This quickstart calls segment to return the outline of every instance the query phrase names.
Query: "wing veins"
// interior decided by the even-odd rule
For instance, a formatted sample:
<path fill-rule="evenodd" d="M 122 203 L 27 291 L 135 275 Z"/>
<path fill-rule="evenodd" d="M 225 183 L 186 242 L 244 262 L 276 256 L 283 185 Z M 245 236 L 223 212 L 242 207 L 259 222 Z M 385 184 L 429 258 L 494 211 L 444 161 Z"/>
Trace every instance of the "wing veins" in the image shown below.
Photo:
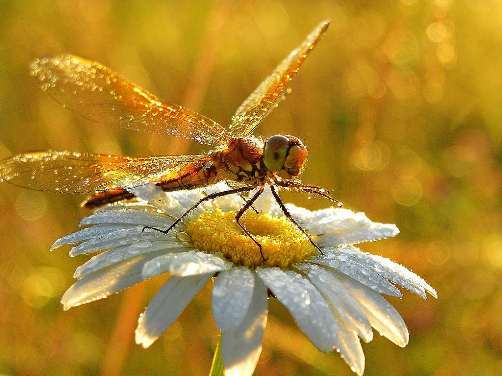
<path fill-rule="evenodd" d="M 252 133 L 259 125 L 285 97 L 289 92 L 288 84 L 297 73 L 309 54 L 314 49 L 318 42 L 329 26 L 330 21 L 323 21 L 308 35 L 301 45 L 289 53 L 287 57 L 280 62 L 269 76 L 264 79 L 258 86 L 243 102 L 232 117 L 229 129 L 232 136 L 237 137 L 244 137 Z"/>
<path fill-rule="evenodd" d="M 61 55 L 57 57 L 37 59 L 31 64 L 31 74 L 37 78 L 40 83 L 42 90 L 46 92 L 59 103 L 84 117 L 97 123 L 112 124 L 117 124 L 124 128 L 165 134 L 195 141 L 201 144 L 217 146 L 223 143 L 230 138 L 228 132 L 214 120 L 176 104 L 162 102 L 158 97 L 123 78 L 118 74 L 101 64 L 72 55 Z"/>

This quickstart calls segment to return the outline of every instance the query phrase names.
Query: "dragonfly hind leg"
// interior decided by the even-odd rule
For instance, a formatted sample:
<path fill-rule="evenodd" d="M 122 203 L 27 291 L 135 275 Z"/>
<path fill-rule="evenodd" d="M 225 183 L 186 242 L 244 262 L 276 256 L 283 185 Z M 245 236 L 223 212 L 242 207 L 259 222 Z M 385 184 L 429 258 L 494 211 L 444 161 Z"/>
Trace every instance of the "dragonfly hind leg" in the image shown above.
<path fill-rule="evenodd" d="M 266 259 L 264 255 L 261 244 L 260 244 L 240 221 L 241 218 L 248 209 L 251 208 L 256 211 L 252 205 L 263 192 L 264 188 L 261 186 L 259 189 L 249 200 L 245 200 L 246 204 L 242 207 L 236 215 L 235 219 L 237 223 L 245 234 L 258 246 L 261 256 L 264 262 Z"/>
<path fill-rule="evenodd" d="M 307 237 L 309 241 L 320 253 L 320 254 L 324 255 L 323 251 L 321 249 L 313 240 L 310 235 L 292 216 L 285 206 L 277 192 L 275 186 L 271 185 L 270 187 L 273 195 L 276 201 L 280 207 L 285 216 Z"/>

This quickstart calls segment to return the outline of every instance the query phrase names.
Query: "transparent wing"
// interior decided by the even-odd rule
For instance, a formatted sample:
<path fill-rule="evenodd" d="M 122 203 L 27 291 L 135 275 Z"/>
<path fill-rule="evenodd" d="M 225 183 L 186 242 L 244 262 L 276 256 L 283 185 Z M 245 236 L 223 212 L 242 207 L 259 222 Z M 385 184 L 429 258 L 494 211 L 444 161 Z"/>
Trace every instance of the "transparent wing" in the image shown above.
<path fill-rule="evenodd" d="M 302 44 L 291 52 L 259 86 L 249 96 L 240 106 L 232 117 L 229 129 L 233 137 L 243 137 L 252 133 L 261 122 L 285 97 L 288 92 L 288 82 L 294 77 L 309 54 L 314 48 L 329 25 L 329 21 L 323 21 L 309 34 Z"/>
<path fill-rule="evenodd" d="M 46 91 L 57 101 L 87 118 L 107 126 L 115 123 L 129 129 L 162 133 L 196 141 L 201 144 L 210 145 L 219 145 L 228 138 L 226 130 L 216 122 L 204 116 L 176 104 L 169 104 L 161 102 L 156 96 L 126 80 L 116 73 L 99 63 L 91 61 L 72 55 L 62 55 L 57 57 L 36 59 L 31 65 L 31 74 L 40 81 L 42 90 Z"/>
<path fill-rule="evenodd" d="M 122 156 L 101 154 L 91 154 L 63 151 L 44 151 L 16 155 L 0 162 L 0 182 L 8 182 L 15 185 L 38 190 L 63 192 L 64 193 L 92 193 L 112 187 L 121 187 L 125 188 L 137 186 L 146 183 L 151 183 L 166 179 L 176 176 L 179 171 L 190 165 L 207 159 L 207 155 L 192 155 L 134 158 Z"/>

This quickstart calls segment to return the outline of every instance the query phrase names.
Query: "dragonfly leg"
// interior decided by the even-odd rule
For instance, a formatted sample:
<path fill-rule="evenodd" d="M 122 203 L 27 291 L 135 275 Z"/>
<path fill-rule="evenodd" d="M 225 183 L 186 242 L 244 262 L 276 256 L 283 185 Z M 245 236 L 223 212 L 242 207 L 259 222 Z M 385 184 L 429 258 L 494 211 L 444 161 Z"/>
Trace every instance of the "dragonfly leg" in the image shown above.
<path fill-rule="evenodd" d="M 328 190 L 324 188 L 312 185 L 307 185 L 302 183 L 298 181 L 287 180 L 285 181 L 276 181 L 276 184 L 289 190 L 305 192 L 306 193 L 317 195 L 335 203 L 337 207 L 342 207 L 343 203 L 335 198 L 331 196 Z"/>
<path fill-rule="evenodd" d="M 311 237 L 308 233 L 292 216 L 285 206 L 276 190 L 275 186 L 271 185 L 270 187 L 273 195 L 276 201 L 280 207 L 285 216 L 305 235 L 313 246 L 323 255 L 325 255 L 324 254 L 320 247 L 313 241 Z"/>
<path fill-rule="evenodd" d="M 197 202 L 191 207 L 187 210 L 178 218 L 165 230 L 161 229 L 151 226 L 146 226 L 142 228 L 143 233 L 146 229 L 149 229 L 164 233 L 165 234 L 169 233 L 174 227 L 180 223 L 183 219 L 200 205 L 206 201 L 212 200 L 216 198 L 232 194 L 247 192 L 255 188 L 253 187 L 242 187 L 240 188 L 232 189 L 220 192 L 216 192 L 208 195 L 204 197 Z"/>
<path fill-rule="evenodd" d="M 245 234 L 258 246 L 263 261 L 267 260 L 266 259 L 263 253 L 261 244 L 260 244 L 240 221 L 241 218 L 244 214 L 252 205 L 263 192 L 264 188 L 259 186 L 259 190 L 248 200 L 246 200 L 246 204 L 241 208 L 237 214 L 236 213 L 235 219 L 237 223 Z"/>
<path fill-rule="evenodd" d="M 259 211 L 252 205 L 250 205 L 250 208 L 257 214 L 259 214 Z M 241 194 L 239 195 L 246 204 L 248 201 L 248 199 L 243 195 Z"/>

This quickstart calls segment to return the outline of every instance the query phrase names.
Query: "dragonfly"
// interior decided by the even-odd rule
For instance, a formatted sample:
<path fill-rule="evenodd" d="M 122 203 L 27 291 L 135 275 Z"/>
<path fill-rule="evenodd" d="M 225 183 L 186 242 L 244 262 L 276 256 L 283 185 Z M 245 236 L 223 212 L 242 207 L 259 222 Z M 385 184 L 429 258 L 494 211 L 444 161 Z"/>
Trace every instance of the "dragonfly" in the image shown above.
<path fill-rule="evenodd" d="M 135 198 L 134 188 L 152 183 L 163 191 L 172 191 L 199 188 L 222 181 L 228 182 L 228 189 L 207 195 L 189 209 L 167 229 L 155 229 L 167 233 L 203 202 L 227 195 L 240 194 L 244 200 L 242 208 L 236 213 L 235 220 L 245 234 L 255 242 L 263 256 L 261 246 L 241 222 L 241 218 L 268 186 L 285 216 L 295 224 L 316 248 L 320 250 L 311 237 L 293 218 L 279 196 L 278 189 L 303 192 L 323 197 L 341 205 L 325 188 L 304 184 L 299 178 L 308 156 L 308 150 L 299 138 L 289 135 L 274 135 L 265 140 L 252 134 L 261 123 L 291 91 L 288 85 L 328 28 L 330 21 L 324 21 L 317 25 L 300 45 L 289 53 L 244 101 L 238 108 L 226 128 L 209 118 L 177 104 L 167 103 L 103 65 L 74 55 L 63 55 L 35 60 L 31 66 L 31 74 L 39 81 L 41 88 L 62 105 L 95 122 L 104 125 L 115 124 L 131 130 L 152 132 L 190 140 L 213 149 L 203 154 L 136 157 L 63 151 L 47 151 L 18 154 L 0 162 L 0 181 L 37 190 L 90 195 L 81 205 L 91 209 L 118 202 Z"/>

